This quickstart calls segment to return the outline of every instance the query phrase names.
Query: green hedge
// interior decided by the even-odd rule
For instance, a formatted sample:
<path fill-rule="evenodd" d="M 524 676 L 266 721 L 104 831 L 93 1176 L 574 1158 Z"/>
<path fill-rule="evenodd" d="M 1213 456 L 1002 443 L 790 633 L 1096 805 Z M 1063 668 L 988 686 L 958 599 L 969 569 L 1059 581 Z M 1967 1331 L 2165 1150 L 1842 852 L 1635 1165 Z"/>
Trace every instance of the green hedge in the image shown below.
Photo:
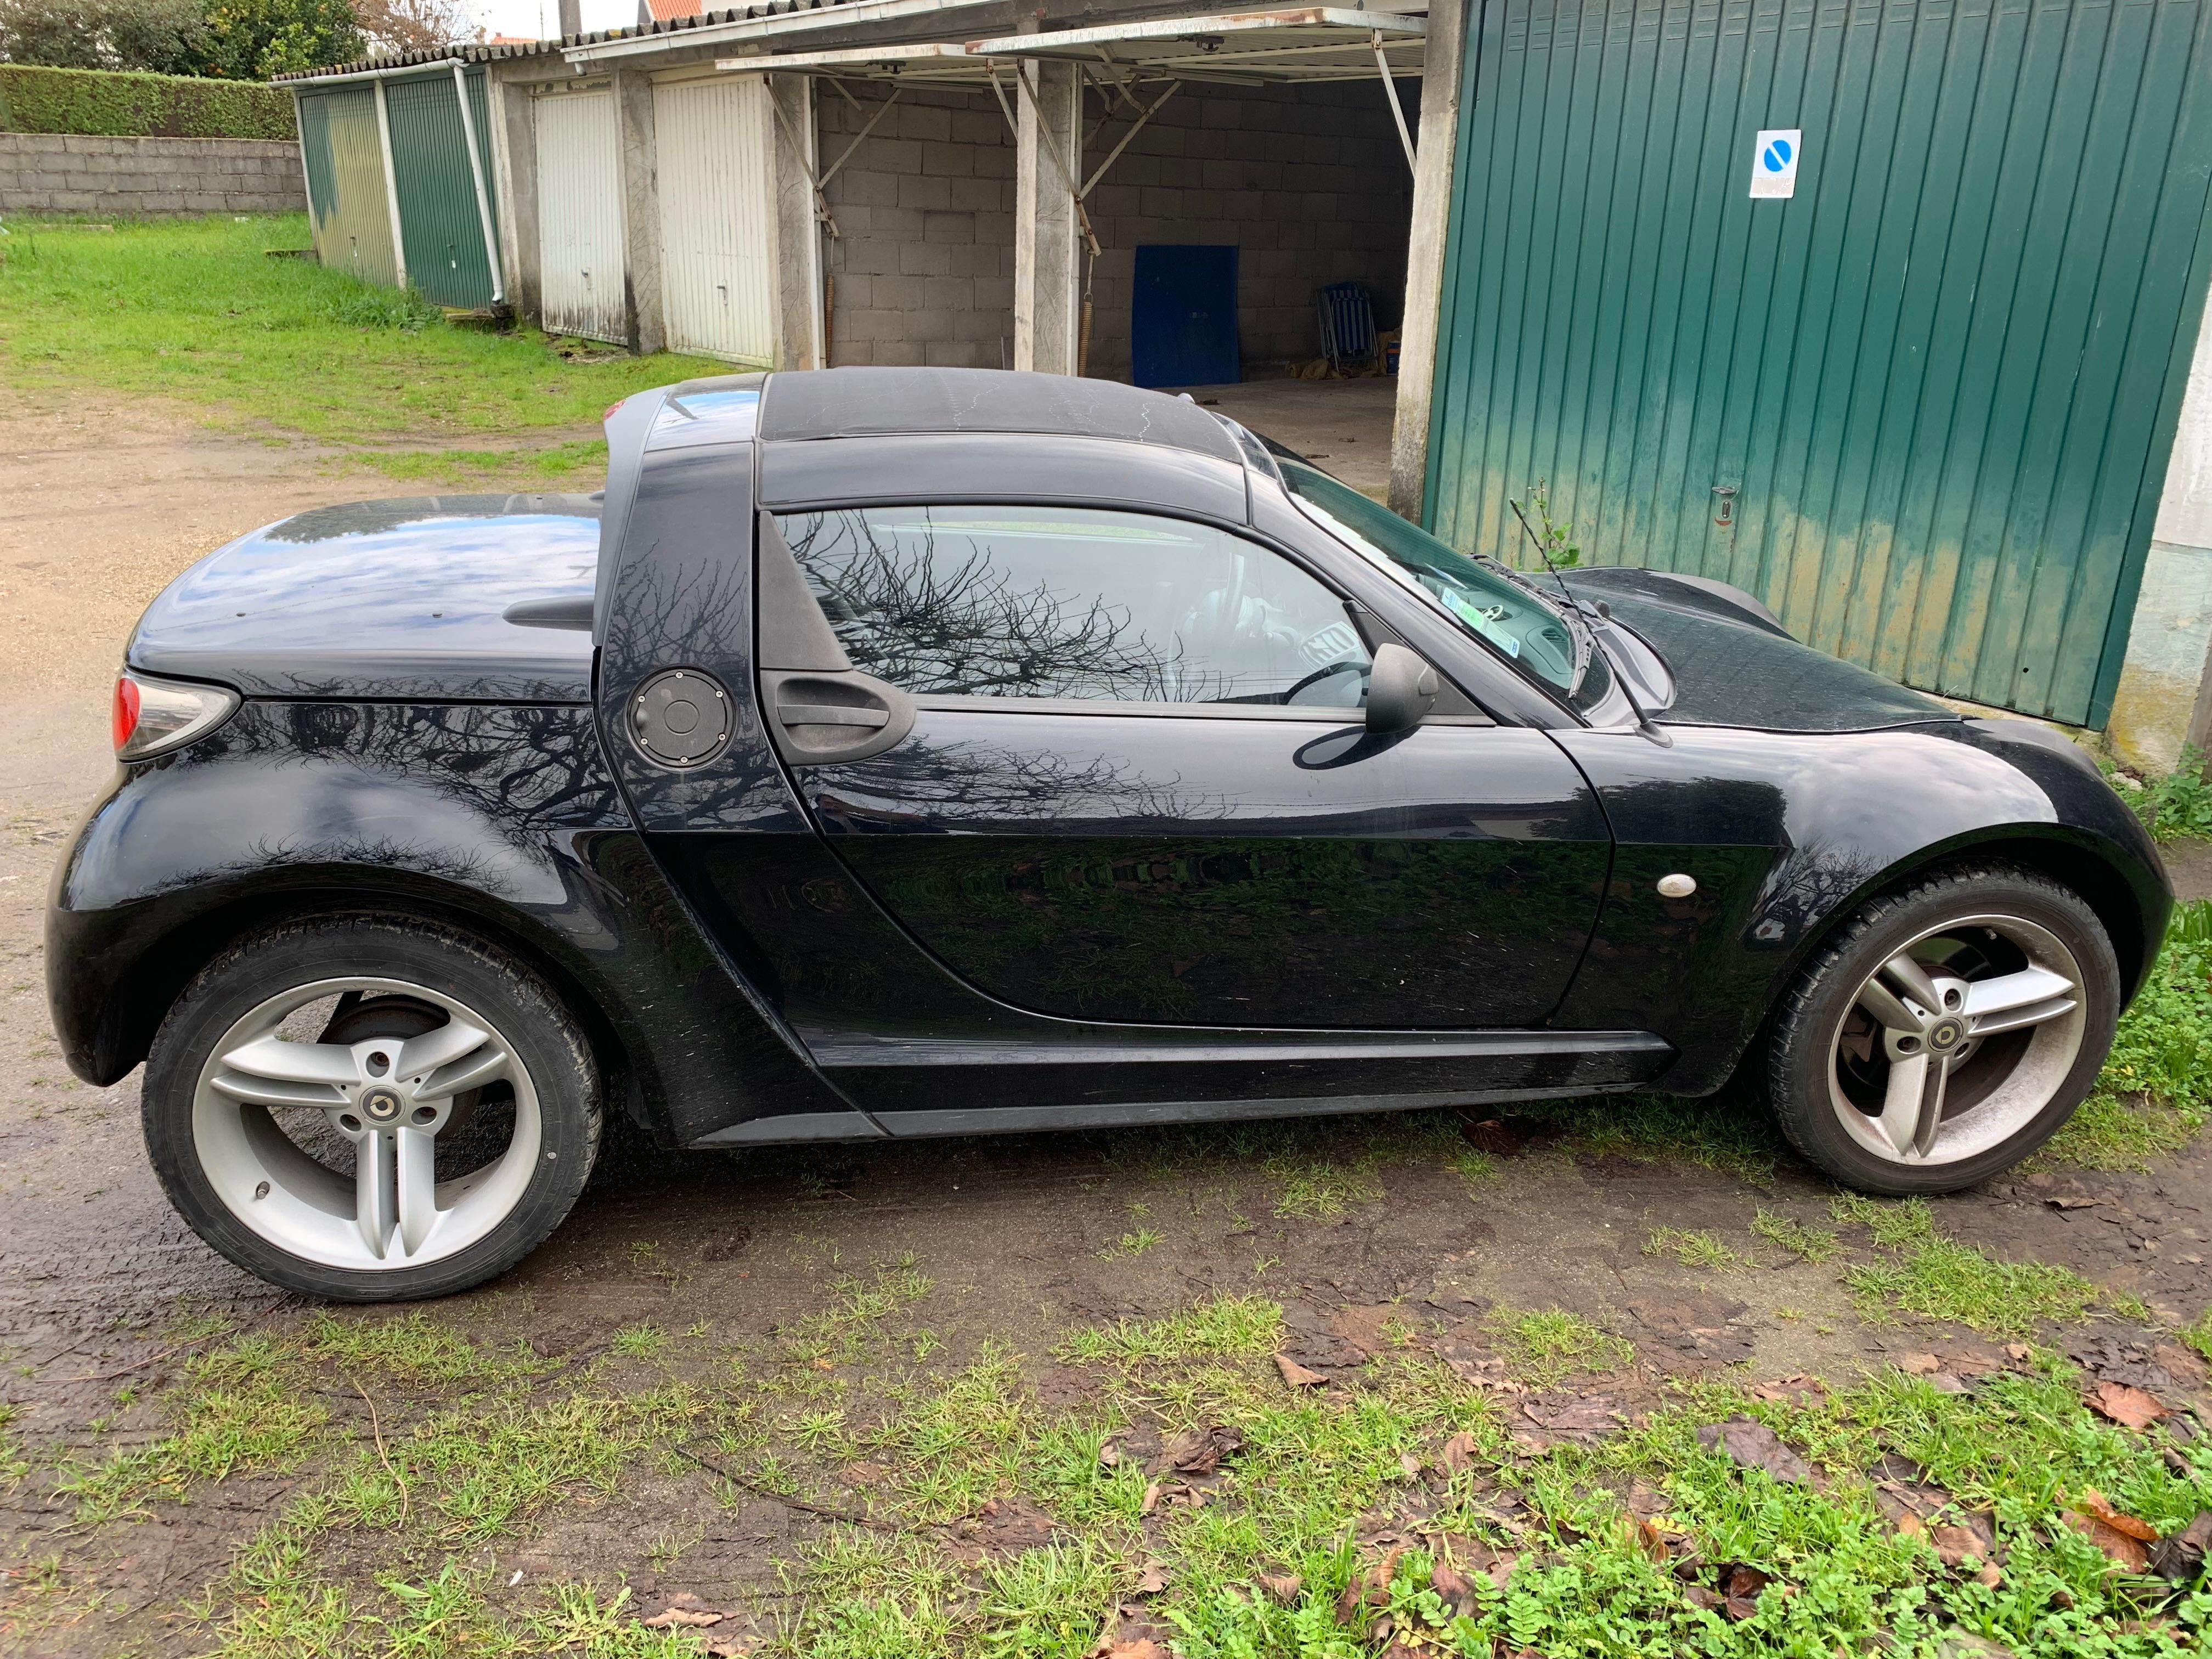
<path fill-rule="evenodd" d="M 296 133 L 293 99 L 288 90 L 260 84 L 135 72 L 115 72 L 0 64 L 0 131 L 31 133 L 292 139 Z"/>

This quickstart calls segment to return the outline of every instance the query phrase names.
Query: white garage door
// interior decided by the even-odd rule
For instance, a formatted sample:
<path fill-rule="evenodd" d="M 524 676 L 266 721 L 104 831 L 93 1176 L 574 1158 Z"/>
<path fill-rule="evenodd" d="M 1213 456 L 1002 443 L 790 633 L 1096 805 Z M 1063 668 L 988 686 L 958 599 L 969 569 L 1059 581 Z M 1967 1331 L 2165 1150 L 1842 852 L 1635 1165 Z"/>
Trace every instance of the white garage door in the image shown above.
<path fill-rule="evenodd" d="M 624 291 L 625 262 L 621 197 L 620 146 L 614 94 L 608 89 L 544 94 L 535 100 L 539 191 L 541 305 L 546 331 L 622 343 L 625 339 Z"/>
<path fill-rule="evenodd" d="M 771 114 L 763 82 L 750 78 L 665 83 L 655 86 L 655 139 L 661 224 L 665 319 L 669 348 L 717 356 L 754 367 L 771 367 L 775 354 L 770 191 L 768 170 Z"/>

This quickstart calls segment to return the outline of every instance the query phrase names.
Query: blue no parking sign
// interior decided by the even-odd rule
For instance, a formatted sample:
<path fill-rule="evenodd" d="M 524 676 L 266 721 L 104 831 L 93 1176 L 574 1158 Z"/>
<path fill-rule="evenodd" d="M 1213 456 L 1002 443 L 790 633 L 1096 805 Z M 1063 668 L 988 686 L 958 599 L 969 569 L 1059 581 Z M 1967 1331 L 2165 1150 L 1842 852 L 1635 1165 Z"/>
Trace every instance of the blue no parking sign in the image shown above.
<path fill-rule="evenodd" d="M 1756 136 L 1749 195 L 1753 198 L 1787 198 L 1794 196 L 1802 143 L 1802 130 L 1761 130 Z"/>

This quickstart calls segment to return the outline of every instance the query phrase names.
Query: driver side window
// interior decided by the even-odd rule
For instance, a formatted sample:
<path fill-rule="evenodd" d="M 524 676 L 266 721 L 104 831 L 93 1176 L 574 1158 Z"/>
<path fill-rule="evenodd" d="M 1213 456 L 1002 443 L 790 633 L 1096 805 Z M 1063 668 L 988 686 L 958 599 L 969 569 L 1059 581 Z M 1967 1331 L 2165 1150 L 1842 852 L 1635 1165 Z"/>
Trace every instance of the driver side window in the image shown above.
<path fill-rule="evenodd" d="M 1281 555 L 1211 526 L 1152 515 L 1084 507 L 936 506 L 849 508 L 778 516 L 780 530 L 854 666 L 916 696 L 1351 708 L 1364 704 L 1370 656 L 1340 599 Z"/>

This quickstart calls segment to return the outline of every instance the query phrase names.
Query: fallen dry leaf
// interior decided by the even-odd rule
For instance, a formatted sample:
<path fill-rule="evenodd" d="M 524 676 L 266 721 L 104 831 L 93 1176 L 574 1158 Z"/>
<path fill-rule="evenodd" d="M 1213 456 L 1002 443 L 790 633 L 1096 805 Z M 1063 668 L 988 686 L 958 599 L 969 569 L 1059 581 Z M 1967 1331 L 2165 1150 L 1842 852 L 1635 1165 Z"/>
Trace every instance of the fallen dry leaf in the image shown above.
<path fill-rule="evenodd" d="M 1354 1577 L 1340 1597 L 1335 1609 L 1339 1624 L 1352 1624 L 1360 1620 L 1364 1609 L 1387 1607 L 1389 1598 L 1389 1588 L 1402 1547 L 1394 1547 L 1364 1574 Z"/>
<path fill-rule="evenodd" d="M 1473 1432 L 1463 1431 L 1453 1434 L 1445 1443 L 1439 1455 L 1440 1462 L 1447 1471 L 1460 1472 L 1472 1467 L 1476 1460 L 1477 1443 Z"/>
<path fill-rule="evenodd" d="M 1523 1402 L 1523 1415 L 1539 1426 L 1559 1433 L 1601 1432 L 1615 1429 L 1619 1424 L 1619 1401 L 1609 1395 L 1597 1395 L 1557 1405 L 1544 1405 L 1533 1401 Z"/>
<path fill-rule="evenodd" d="M 1900 1363 L 1900 1369 L 1909 1375 L 1930 1375 L 1942 1369 L 1942 1361 L 1932 1352 L 1905 1355 Z"/>
<path fill-rule="evenodd" d="M 2156 1528 L 2140 1518 L 2118 1510 L 2100 1492 L 2094 1489 L 2085 1489 L 2074 1501 L 2072 1508 L 2078 1512 L 2090 1516 L 2133 1538 L 2147 1543 L 2155 1540 L 2159 1535 Z"/>
<path fill-rule="evenodd" d="M 1958 1569 L 1969 1557 L 1979 1564 L 1989 1560 L 1992 1547 L 1972 1528 L 1953 1524 L 1938 1524 L 1929 1529 L 1929 1539 L 1945 1567 Z"/>
<path fill-rule="evenodd" d="M 1420 1459 L 1412 1452 L 1401 1453 L 1399 1462 L 1402 1478 L 1408 1482 L 1418 1481 L 1423 1467 Z"/>
<path fill-rule="evenodd" d="M 1431 1570 L 1430 1587 L 1447 1605 L 1455 1615 L 1473 1613 L 1479 1604 L 1478 1595 L 1474 1581 L 1446 1562 L 1437 1561 Z"/>
<path fill-rule="evenodd" d="M 2006 1345 L 2005 1352 L 2008 1358 L 2016 1364 L 2025 1364 L 2032 1359 L 2033 1349 L 2025 1343 L 2014 1342 Z"/>
<path fill-rule="evenodd" d="M 1738 1415 L 1720 1424 L 1703 1425 L 1696 1432 L 1699 1444 L 1708 1449 L 1722 1449 L 1741 1468 L 1762 1469 L 1776 1480 L 1789 1484 L 1805 1484 L 1810 1480 L 1811 1470 L 1801 1455 L 1779 1440 L 1772 1430 L 1751 1417 Z"/>
<path fill-rule="evenodd" d="M 1161 1485 L 1156 1481 L 1147 1485 L 1140 1503 L 1140 1514 L 1148 1516 L 1155 1512 L 1160 1501 L 1162 1492 Z"/>
<path fill-rule="evenodd" d="M 1099 1659 L 1174 1659 L 1169 1650 L 1150 1638 L 1142 1638 L 1133 1641 L 1111 1643 L 1100 1653 Z"/>
<path fill-rule="evenodd" d="M 2065 1525 L 2086 1537 L 2109 1559 L 2130 1572 L 2145 1572 L 2148 1564 L 2148 1550 L 2142 1542 L 2091 1516 L 2069 1511 L 2060 1517 Z"/>
<path fill-rule="evenodd" d="M 1302 1576 L 1292 1574 L 1274 1575 L 1261 1574 L 1256 1581 L 1267 1595 L 1279 1606 L 1294 1606 L 1302 1595 L 1304 1585 Z"/>
<path fill-rule="evenodd" d="M 2193 1582 L 2203 1573 L 2208 1553 L 2212 1553 L 2212 1511 L 2199 1511 L 2186 1528 L 2152 1546 L 2148 1553 L 2149 1567 L 2176 1584 L 2185 1585 Z"/>
<path fill-rule="evenodd" d="M 1223 1461 L 1242 1449 L 1243 1439 L 1241 1431 L 1231 1425 L 1215 1424 L 1194 1426 L 1177 1434 L 1163 1447 L 1158 1469 L 1188 1474 L 1207 1474 L 1216 1470 Z"/>
<path fill-rule="evenodd" d="M 1504 1588 L 1519 1559 L 1510 1552 L 1500 1550 L 1480 1540 L 1458 1534 L 1439 1534 L 1434 1539 L 1433 1558 L 1456 1569 L 1483 1572 L 1498 1589 Z"/>
<path fill-rule="evenodd" d="M 1726 1618 L 1740 1621 L 1755 1615 L 1759 1596 L 1771 1581 L 1766 1574 L 1743 1563 L 1724 1565 L 1719 1572 L 1718 1585 L 1722 1612 Z"/>
<path fill-rule="evenodd" d="M 1167 1587 L 1167 1577 L 1164 1564 L 1151 1561 L 1143 1567 L 1133 1593 L 1142 1597 L 1161 1594 Z"/>
<path fill-rule="evenodd" d="M 2166 1410 L 2152 1395 L 2139 1388 L 2107 1380 L 2098 1382 L 2085 1403 L 2094 1412 L 2123 1426 L 2139 1431 L 2170 1415 Z"/>
<path fill-rule="evenodd" d="M 693 1609 L 672 1606 L 664 1609 L 660 1613 L 641 1621 L 647 1628 L 666 1629 L 683 1627 L 708 1627 L 720 1623 L 725 1615 L 718 1611 Z"/>
<path fill-rule="evenodd" d="M 1319 1387 L 1326 1384 L 1328 1379 L 1321 1373 L 1299 1364 L 1279 1352 L 1273 1357 L 1285 1383 L 1295 1388 Z"/>

